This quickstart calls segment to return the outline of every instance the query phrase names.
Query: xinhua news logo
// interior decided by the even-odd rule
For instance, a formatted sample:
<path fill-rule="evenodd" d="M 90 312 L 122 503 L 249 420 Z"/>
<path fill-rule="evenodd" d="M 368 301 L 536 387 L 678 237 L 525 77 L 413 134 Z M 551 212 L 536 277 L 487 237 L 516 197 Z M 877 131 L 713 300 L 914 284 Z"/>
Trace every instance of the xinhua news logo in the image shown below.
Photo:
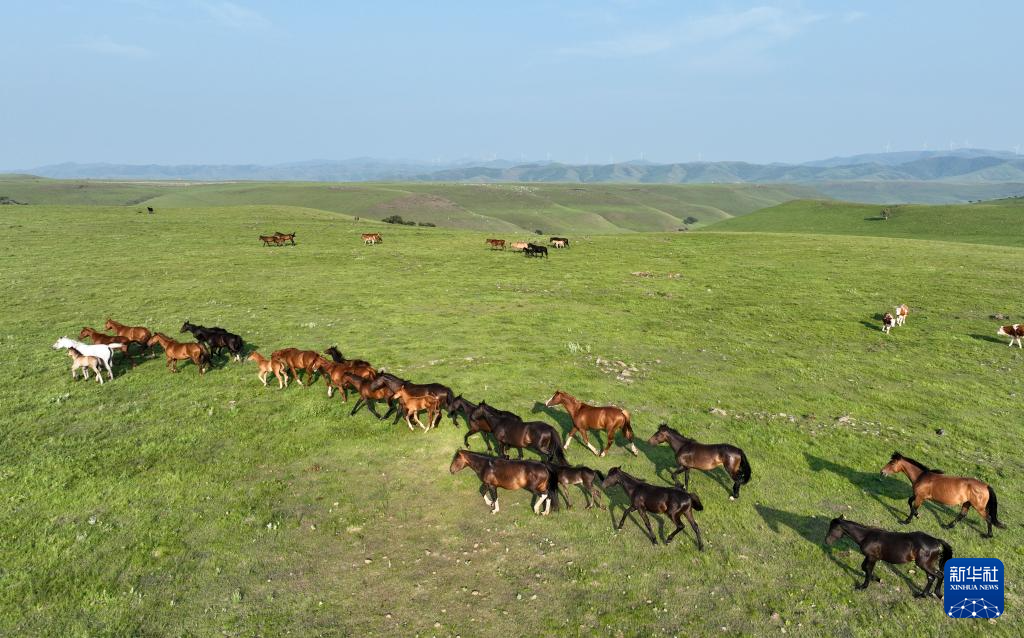
<path fill-rule="evenodd" d="M 999 559 L 989 558 L 956 558 L 946 561 L 944 568 L 944 605 L 946 614 L 953 618 L 997 618 L 1002 615 L 1004 606 L 1004 573 L 1003 564 Z"/>

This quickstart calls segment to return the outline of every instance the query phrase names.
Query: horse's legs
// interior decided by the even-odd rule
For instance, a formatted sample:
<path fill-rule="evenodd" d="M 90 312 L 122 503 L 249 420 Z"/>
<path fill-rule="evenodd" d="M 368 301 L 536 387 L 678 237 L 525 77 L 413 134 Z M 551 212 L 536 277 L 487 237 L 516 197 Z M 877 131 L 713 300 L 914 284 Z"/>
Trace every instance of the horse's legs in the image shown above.
<path fill-rule="evenodd" d="M 582 428 L 581 432 L 584 444 L 592 451 L 595 456 L 601 456 L 597 449 L 590 443 L 589 439 L 588 430 Z"/>
<path fill-rule="evenodd" d="M 908 504 L 910 508 L 910 513 L 906 520 L 900 521 L 901 523 L 905 525 L 910 523 L 912 519 L 918 515 L 917 509 L 921 505 L 917 501 L 916 495 L 912 496 L 908 499 Z"/>
<path fill-rule="evenodd" d="M 298 382 L 300 386 L 304 385 L 296 369 L 293 365 L 289 363 L 289 367 L 291 371 L 292 377 Z M 308 380 L 308 374 L 307 376 L 307 382 Z"/>
<path fill-rule="evenodd" d="M 372 400 L 365 400 L 364 402 L 368 410 L 380 421 L 383 417 L 377 411 L 375 407 L 375 402 Z M 361 401 L 363 399 L 360 397 Z"/>
<path fill-rule="evenodd" d="M 109 377 L 112 381 L 113 376 L 110 358 L 102 358 L 103 364 L 106 369 Z"/>
<path fill-rule="evenodd" d="M 684 489 L 689 492 L 690 469 L 689 467 L 684 467 Z"/>
<path fill-rule="evenodd" d="M 936 593 L 939 589 L 938 585 L 944 577 L 928 564 L 934 562 L 938 555 L 938 552 L 934 552 L 927 556 L 923 556 L 919 553 L 915 559 L 916 564 L 927 574 L 927 581 L 923 590 L 915 595 L 917 597 L 923 597 L 929 595 L 929 589 L 934 586 Z"/>
<path fill-rule="evenodd" d="M 574 424 L 569 432 L 566 438 L 565 442 L 563 446 L 563 450 L 567 450 L 571 443 L 572 443 L 574 434 L 579 431 Z"/>
<path fill-rule="evenodd" d="M 613 443 L 614 439 L 615 431 L 611 430 L 612 431 L 606 431 L 606 444 L 603 450 L 599 456 L 601 457 L 605 457 Z"/>
<path fill-rule="evenodd" d="M 683 530 L 685 527 L 681 520 L 682 516 L 682 507 L 671 516 L 676 525 L 676 529 L 672 531 L 665 540 L 665 545 L 672 541 L 676 534 Z"/>
<path fill-rule="evenodd" d="M 670 476 L 673 480 L 674 484 L 681 487 L 681 486 L 678 480 L 678 474 L 684 471 L 684 468 L 678 466 L 677 468 L 670 470 Z"/>
<path fill-rule="evenodd" d="M 960 513 L 949 523 L 942 526 L 946 529 L 951 529 L 968 514 L 971 505 L 970 501 L 963 503 Z"/>
<path fill-rule="evenodd" d="M 504 443 L 499 440 L 496 443 L 496 451 L 498 456 L 502 458 L 508 458 L 506 451 L 506 447 Z"/>
<path fill-rule="evenodd" d="M 522 460 L 523 458 L 523 449 L 522 447 L 518 447 L 517 449 L 516 447 L 518 454 L 518 460 Z"/>
<path fill-rule="evenodd" d="M 257 375 L 262 384 L 266 387 L 267 383 L 267 372 L 263 371 L 261 371 Z"/>
<path fill-rule="evenodd" d="M 735 476 L 734 479 L 732 494 L 730 497 L 730 500 L 739 499 L 739 492 L 741 484 L 739 480 Z"/>
<path fill-rule="evenodd" d="M 873 571 L 876 561 L 866 556 L 861 567 L 865 574 L 864 582 L 856 587 L 856 589 L 863 589 L 867 588 L 869 583 L 873 578 L 877 582 L 881 582 L 880 578 L 873 577 Z"/>
<path fill-rule="evenodd" d="M 279 371 L 274 371 L 275 376 L 277 379 L 279 383 L 279 389 L 281 389 L 285 386 L 285 382 L 282 378 L 282 373 Z"/>
<path fill-rule="evenodd" d="M 350 412 L 350 416 L 354 415 L 362 405 L 364 400 L 360 397 L 355 403 L 352 410 Z M 369 407 L 370 404 L 368 402 L 365 404 Z"/>
<path fill-rule="evenodd" d="M 653 545 L 657 545 L 657 537 L 654 532 L 650 522 L 649 517 L 646 511 L 642 508 L 638 508 L 637 510 L 641 517 L 646 527 L 647 534 Z"/>
<path fill-rule="evenodd" d="M 500 510 L 498 500 L 498 496 L 496 487 L 491 486 L 492 497 L 493 503 L 492 514 L 497 514 Z"/>
<path fill-rule="evenodd" d="M 615 527 L 616 531 L 621 530 L 629 513 L 635 509 L 636 509 L 632 504 L 624 510 L 622 518 L 616 528 Z"/>
<path fill-rule="evenodd" d="M 592 504 L 596 504 L 600 509 L 606 509 L 602 502 L 601 503 L 600 491 L 591 483 L 589 487 L 590 494 L 592 498 Z"/>
<path fill-rule="evenodd" d="M 395 402 L 391 399 L 387 399 L 388 408 L 387 412 L 386 412 L 383 417 L 377 417 L 383 419 L 387 419 L 395 410 Z"/>
<path fill-rule="evenodd" d="M 684 509 L 684 514 L 691 526 L 695 534 L 698 550 L 703 551 L 703 543 L 701 533 L 693 515 L 692 507 Z"/>

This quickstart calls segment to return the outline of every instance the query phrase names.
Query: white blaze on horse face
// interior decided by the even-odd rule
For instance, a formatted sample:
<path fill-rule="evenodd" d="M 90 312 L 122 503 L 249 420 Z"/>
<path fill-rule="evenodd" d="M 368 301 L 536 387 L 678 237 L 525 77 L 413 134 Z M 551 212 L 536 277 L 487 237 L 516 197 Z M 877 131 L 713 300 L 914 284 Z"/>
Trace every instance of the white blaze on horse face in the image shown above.
<path fill-rule="evenodd" d="M 557 392 L 556 394 L 553 394 L 551 398 L 545 403 L 545 406 L 551 407 L 556 397 Z"/>

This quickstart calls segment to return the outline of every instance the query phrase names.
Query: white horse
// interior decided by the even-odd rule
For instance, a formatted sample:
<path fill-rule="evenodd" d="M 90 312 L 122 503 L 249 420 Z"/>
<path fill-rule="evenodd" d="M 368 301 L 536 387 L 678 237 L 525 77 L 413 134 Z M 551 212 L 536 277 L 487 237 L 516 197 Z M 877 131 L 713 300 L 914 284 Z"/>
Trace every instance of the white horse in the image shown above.
<path fill-rule="evenodd" d="M 79 352 L 84 355 L 97 357 L 106 369 L 111 380 L 113 379 L 111 363 L 113 349 L 121 348 L 123 344 L 116 343 L 107 345 L 97 344 L 86 344 L 69 338 L 65 336 L 57 340 L 52 346 L 53 349 L 61 349 L 74 348 Z"/>

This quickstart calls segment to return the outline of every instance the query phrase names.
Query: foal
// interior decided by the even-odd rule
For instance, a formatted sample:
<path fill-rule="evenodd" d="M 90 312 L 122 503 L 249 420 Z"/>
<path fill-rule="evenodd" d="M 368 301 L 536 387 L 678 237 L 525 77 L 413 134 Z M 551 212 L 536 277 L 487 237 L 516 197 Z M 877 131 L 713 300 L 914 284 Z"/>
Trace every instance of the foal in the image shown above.
<path fill-rule="evenodd" d="M 287 374 L 283 374 L 284 370 L 284 364 L 280 361 L 265 358 L 257 352 L 254 352 L 247 357 L 247 360 L 255 361 L 259 366 L 258 377 L 264 386 L 267 386 L 267 377 L 272 371 L 279 383 L 279 389 L 286 387 L 288 382 Z"/>
<path fill-rule="evenodd" d="M 71 346 L 66 352 L 72 361 L 72 366 L 71 371 L 73 379 L 77 379 L 77 370 L 81 367 L 85 380 L 89 379 L 88 369 L 91 369 L 94 373 L 97 380 L 100 384 L 104 383 L 100 369 L 100 358 L 93 356 L 84 355 Z"/>
<path fill-rule="evenodd" d="M 572 441 L 574 434 L 578 432 L 582 434 L 583 442 L 594 454 L 603 457 L 607 454 L 614 440 L 615 431 L 621 429 L 625 437 L 629 442 L 629 449 L 636 456 L 638 451 L 633 441 L 634 436 L 630 421 L 630 415 L 627 410 L 613 406 L 605 406 L 597 407 L 586 404 L 559 389 L 554 394 L 544 405 L 550 407 L 562 404 L 572 419 L 573 426 L 565 440 L 564 449 L 568 448 Z M 589 443 L 588 430 L 604 430 L 607 438 L 605 448 L 600 453 Z"/>
<path fill-rule="evenodd" d="M 689 472 L 691 468 L 708 471 L 723 465 L 733 480 L 731 500 L 738 498 L 740 486 L 748 483 L 751 477 L 751 468 L 745 454 L 740 448 L 727 444 L 716 444 L 706 445 L 684 436 L 663 422 L 656 433 L 649 438 L 648 444 L 656 445 L 667 442 L 675 454 L 679 467 L 671 471 L 673 481 L 678 485 L 677 474 L 683 471 L 685 478 L 684 489 L 688 490 L 689 480 Z"/>
<path fill-rule="evenodd" d="M 454 455 L 449 471 L 454 474 L 468 466 L 474 470 L 481 482 L 481 493 L 492 514 L 496 514 L 500 511 L 496 488 L 500 487 L 507 490 L 527 489 L 538 499 L 532 506 L 535 514 L 546 515 L 553 509 L 558 509 L 558 481 L 555 468 L 537 461 L 514 461 L 471 452 L 467 450 L 458 450 Z"/>
<path fill-rule="evenodd" d="M 915 594 L 915 597 L 923 597 L 931 593 L 938 598 L 942 598 L 942 586 L 945 562 L 953 557 L 953 551 L 950 545 L 944 541 L 923 533 L 899 533 L 866 526 L 847 520 L 841 516 L 831 520 L 829 531 L 825 540 L 826 545 L 832 545 L 845 534 L 858 544 L 861 552 L 865 557 L 861 567 L 865 575 L 864 582 L 855 589 L 866 589 L 872 579 L 881 583 L 881 578 L 872 576 L 875 563 L 880 560 L 893 564 L 901 564 L 913 561 L 927 574 L 926 585 L 922 591 Z"/>
<path fill-rule="evenodd" d="M 701 534 L 693 516 L 693 510 L 702 511 L 703 507 L 697 495 L 689 493 L 680 488 L 655 486 L 647 483 L 622 471 L 620 467 L 614 467 L 609 472 L 607 477 L 602 483 L 602 487 L 607 489 L 617 484 L 622 486 L 630 500 L 630 506 L 626 508 L 616 531 L 621 530 L 629 513 L 635 510 L 639 513 L 646 527 L 646 532 L 653 545 L 657 545 L 657 538 L 653 531 L 647 512 L 667 514 L 676 524 L 676 528 L 664 541 L 666 546 L 680 530 L 684 530 L 683 517 L 687 519 L 695 533 L 698 550 L 703 550 Z"/>
<path fill-rule="evenodd" d="M 560 492 L 568 508 L 573 508 L 567 493 L 569 485 L 579 485 L 584 494 L 586 502 L 586 510 L 596 505 L 601 509 L 606 509 L 601 502 L 601 493 L 594 484 L 595 480 L 605 481 L 605 476 L 599 471 L 583 466 L 572 467 L 565 465 L 555 466 L 560 487 L 565 486 L 566 490 Z"/>
<path fill-rule="evenodd" d="M 425 431 L 435 427 L 440 420 L 442 415 L 440 408 L 441 403 L 438 397 L 431 394 L 415 395 L 408 392 L 404 386 L 393 392 L 394 396 L 398 401 L 400 406 L 404 413 L 405 420 L 410 430 L 414 430 L 412 420 Z M 425 425 L 419 420 L 418 413 L 425 410 L 428 412 L 428 420 L 429 426 Z M 374 387 L 371 382 L 370 387 Z"/>
<path fill-rule="evenodd" d="M 967 516 L 972 506 L 987 523 L 987 533 L 981 535 L 986 538 L 991 538 L 993 525 L 1002 529 L 1006 526 L 998 520 L 996 494 L 991 486 L 975 478 L 947 476 L 940 470 L 933 470 L 914 460 L 894 452 L 889 461 L 881 470 L 882 477 L 903 471 L 912 482 L 913 494 L 908 500 L 910 514 L 901 524 L 909 524 L 914 517 L 918 516 L 918 510 L 924 501 L 930 500 L 947 505 L 961 505 L 961 511 L 945 528 L 950 529 Z"/>

